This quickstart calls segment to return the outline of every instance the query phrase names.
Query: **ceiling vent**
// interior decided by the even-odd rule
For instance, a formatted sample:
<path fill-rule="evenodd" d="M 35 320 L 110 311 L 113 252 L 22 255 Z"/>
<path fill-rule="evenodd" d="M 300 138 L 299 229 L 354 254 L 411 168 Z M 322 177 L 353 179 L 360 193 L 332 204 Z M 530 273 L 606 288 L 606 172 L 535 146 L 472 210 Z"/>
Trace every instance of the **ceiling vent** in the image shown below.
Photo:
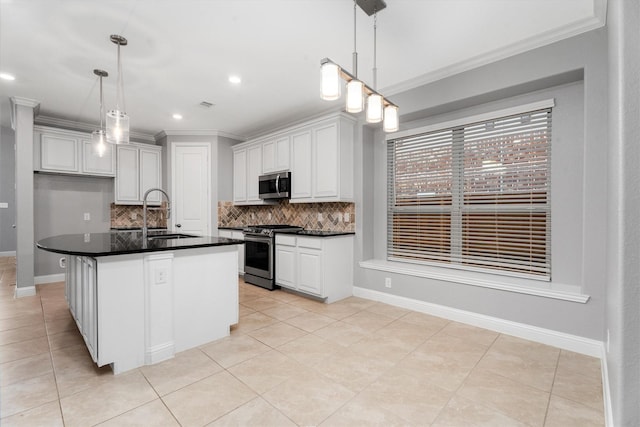
<path fill-rule="evenodd" d="M 199 105 L 205 108 L 210 108 L 215 105 L 214 104 L 206 101 L 202 101 Z"/>

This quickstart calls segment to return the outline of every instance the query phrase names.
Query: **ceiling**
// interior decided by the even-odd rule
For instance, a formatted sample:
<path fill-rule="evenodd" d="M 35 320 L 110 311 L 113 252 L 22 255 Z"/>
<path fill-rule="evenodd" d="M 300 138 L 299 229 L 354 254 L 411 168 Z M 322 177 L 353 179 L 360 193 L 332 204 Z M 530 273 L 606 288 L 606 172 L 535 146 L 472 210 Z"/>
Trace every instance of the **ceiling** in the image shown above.
<path fill-rule="evenodd" d="M 104 80 L 105 105 L 108 110 L 115 105 L 116 47 L 109 39 L 110 34 L 122 34 L 130 43 L 121 49 L 126 110 L 131 118 L 131 130 L 153 135 L 161 131 L 217 131 L 228 136 L 250 137 L 294 121 L 340 108 L 343 101 L 322 101 L 319 97 L 319 63 L 327 56 L 351 72 L 354 35 L 352 0 L 0 0 L 0 72 L 15 74 L 15 81 L 0 80 L 0 119 L 4 127 L 9 123 L 9 97 L 18 96 L 40 101 L 40 116 L 97 125 L 99 121 L 99 89 L 93 68 L 108 70 L 109 77 Z M 606 0 L 386 0 L 387 8 L 378 14 L 377 48 L 378 90 L 393 101 L 393 95 L 424 83 L 596 28 L 605 23 Z M 359 77 L 372 85 L 373 19 L 357 8 L 357 42 Z M 229 74 L 241 75 L 242 83 L 236 86 L 228 81 Z M 202 100 L 214 104 L 210 109 L 200 106 Z M 184 118 L 178 122 L 171 116 L 179 112 Z"/>

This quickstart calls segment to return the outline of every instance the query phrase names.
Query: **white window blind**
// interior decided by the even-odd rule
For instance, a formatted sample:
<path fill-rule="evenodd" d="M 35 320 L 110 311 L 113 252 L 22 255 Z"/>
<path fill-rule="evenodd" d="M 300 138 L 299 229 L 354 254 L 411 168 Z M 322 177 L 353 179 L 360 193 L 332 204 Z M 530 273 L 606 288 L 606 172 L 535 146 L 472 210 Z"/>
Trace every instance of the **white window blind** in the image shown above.
<path fill-rule="evenodd" d="M 550 173 L 551 107 L 467 124 L 457 124 L 453 127 L 393 139 L 388 142 L 388 260 L 450 266 L 458 268 L 489 271 L 550 280 Z"/>

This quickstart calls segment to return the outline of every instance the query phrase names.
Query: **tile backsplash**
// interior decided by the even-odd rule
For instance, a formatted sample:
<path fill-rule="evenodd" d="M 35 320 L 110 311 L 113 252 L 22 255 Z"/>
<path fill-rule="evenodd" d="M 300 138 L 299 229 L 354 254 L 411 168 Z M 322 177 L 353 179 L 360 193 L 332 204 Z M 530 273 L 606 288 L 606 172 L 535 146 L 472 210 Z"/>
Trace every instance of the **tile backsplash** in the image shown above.
<path fill-rule="evenodd" d="M 111 215 L 111 228 L 141 228 L 143 225 L 143 213 L 141 205 L 117 205 L 112 202 L 110 207 Z M 166 215 L 166 202 L 163 202 L 161 207 L 155 206 L 148 206 L 147 211 L 147 223 L 148 227 L 157 228 L 166 228 L 167 224 Z"/>
<path fill-rule="evenodd" d="M 287 200 L 283 200 L 273 205 L 245 206 L 234 206 L 233 202 L 223 201 L 218 202 L 218 227 L 242 227 L 250 225 L 267 224 L 285 224 L 303 227 L 310 230 L 338 231 L 355 232 L 355 204 L 347 202 L 307 203 L 291 203 Z"/>

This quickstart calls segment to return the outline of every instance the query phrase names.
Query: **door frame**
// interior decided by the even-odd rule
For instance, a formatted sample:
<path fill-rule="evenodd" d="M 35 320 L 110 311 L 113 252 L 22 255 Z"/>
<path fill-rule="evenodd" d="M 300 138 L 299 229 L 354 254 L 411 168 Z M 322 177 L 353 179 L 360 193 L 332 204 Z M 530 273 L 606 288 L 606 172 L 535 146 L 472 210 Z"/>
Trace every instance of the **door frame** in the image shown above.
<path fill-rule="evenodd" d="M 174 203 L 177 198 L 176 193 L 176 163 L 176 148 L 181 147 L 205 147 L 207 150 L 206 168 L 207 172 L 207 198 L 206 202 L 207 210 L 206 219 L 207 223 L 208 235 L 213 235 L 212 212 L 212 169 L 211 171 L 213 142 L 170 142 L 171 160 L 171 169 L 170 173 L 171 187 L 171 196 Z M 176 215 L 171 215 L 171 229 L 175 231 L 175 223 Z"/>

